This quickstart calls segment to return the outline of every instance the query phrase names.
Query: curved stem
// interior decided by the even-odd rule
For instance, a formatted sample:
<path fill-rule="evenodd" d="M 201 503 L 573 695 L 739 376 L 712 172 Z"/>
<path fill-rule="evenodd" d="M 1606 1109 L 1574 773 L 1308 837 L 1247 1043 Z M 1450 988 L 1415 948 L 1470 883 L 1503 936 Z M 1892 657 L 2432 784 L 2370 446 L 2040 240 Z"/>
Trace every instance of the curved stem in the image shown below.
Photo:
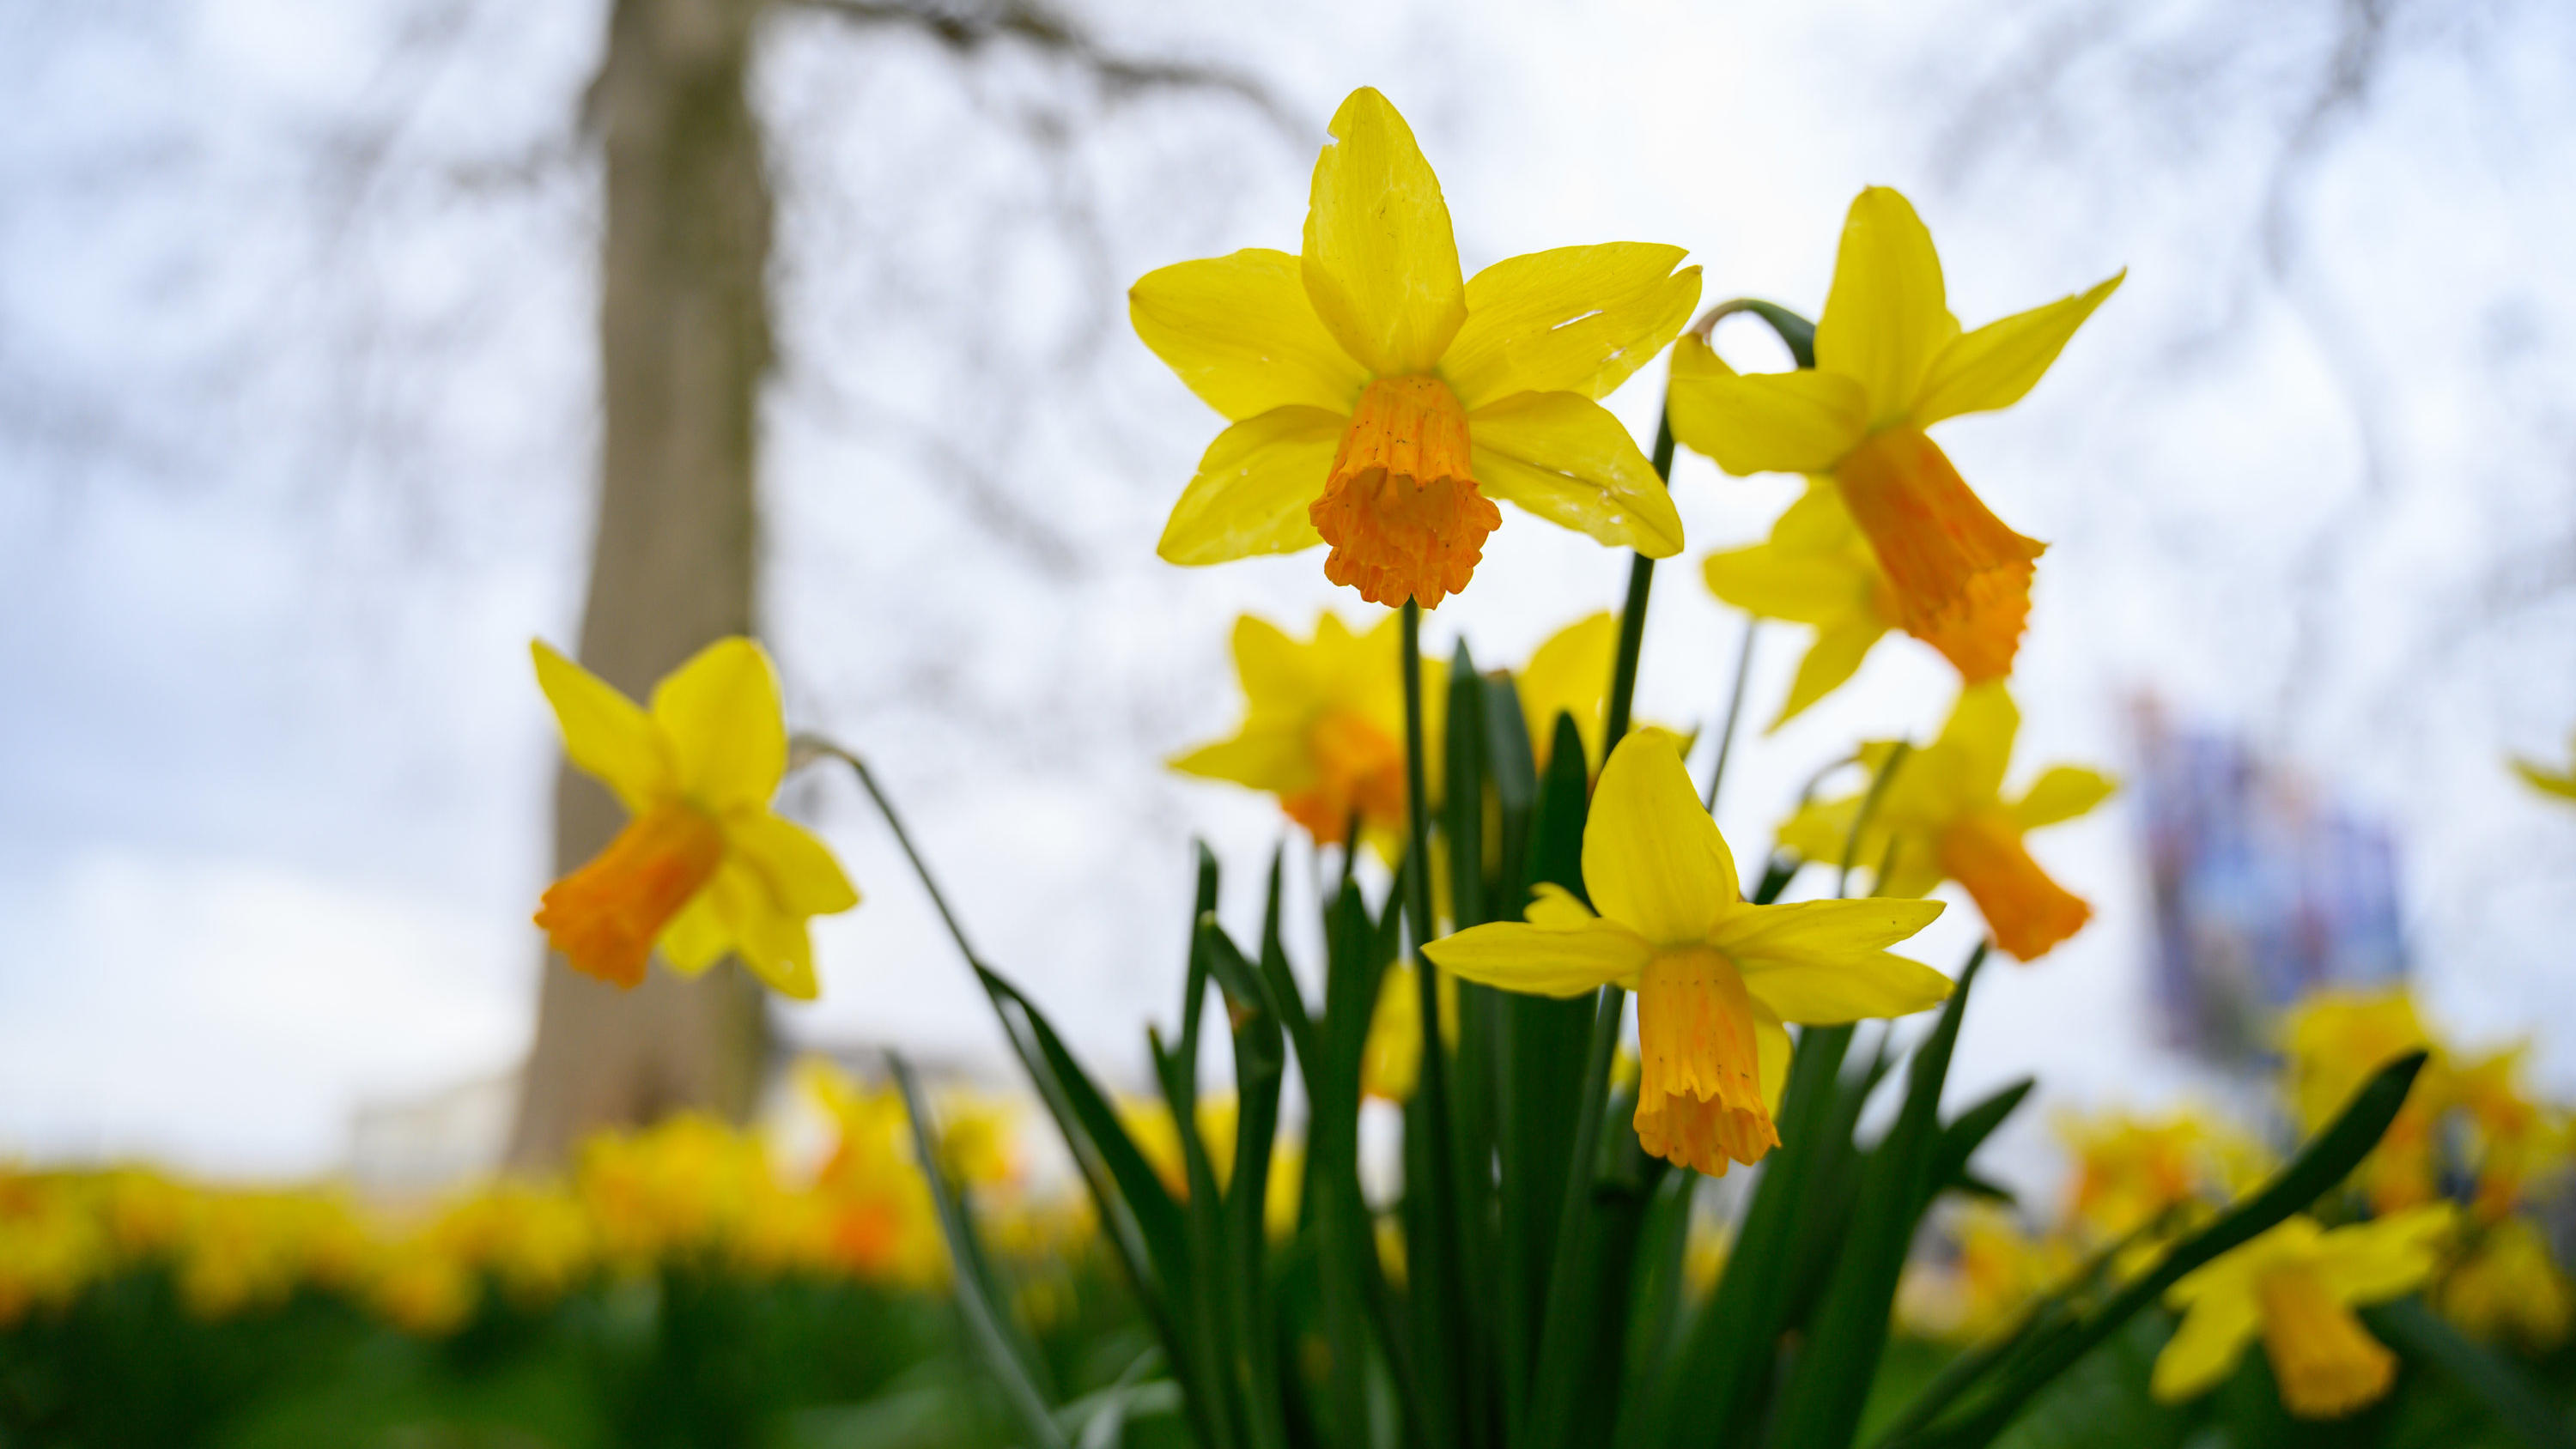
<path fill-rule="evenodd" d="M 1728 316 L 1750 313 L 1767 323 L 1786 347 L 1800 370 L 1812 369 L 1816 366 L 1814 352 L 1815 323 L 1795 312 L 1770 302 L 1747 298 L 1737 298 L 1713 305 L 1687 330 L 1705 343 L 1709 341 L 1718 323 Z"/>
<path fill-rule="evenodd" d="M 836 759 L 847 764 L 870 797 L 911 866 L 956 946 L 971 966 L 981 967 L 981 960 L 969 942 L 954 911 L 914 843 L 899 814 L 863 760 L 845 748 L 819 736 L 799 734 L 791 744 L 791 758 L 801 760 L 819 756 Z"/>

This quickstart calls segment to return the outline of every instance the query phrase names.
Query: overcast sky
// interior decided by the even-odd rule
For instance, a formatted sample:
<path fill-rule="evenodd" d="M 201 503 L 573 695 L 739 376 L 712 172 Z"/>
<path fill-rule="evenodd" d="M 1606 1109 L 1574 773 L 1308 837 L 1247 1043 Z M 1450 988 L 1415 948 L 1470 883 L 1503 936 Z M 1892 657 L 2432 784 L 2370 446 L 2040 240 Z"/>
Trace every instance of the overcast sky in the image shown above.
<path fill-rule="evenodd" d="M 2007 522 L 2050 543 L 2019 671 L 2025 779 L 2052 761 L 2128 764 L 2127 700 L 2152 690 L 2188 721 L 2243 733 L 2399 831 L 2410 945 L 2434 1015 L 2475 1043 L 2538 1030 L 2543 1073 L 2576 1092 L 2576 818 L 2517 789 L 2505 753 L 2563 755 L 2576 714 L 2576 294 L 2563 243 L 2576 229 L 2576 23 L 2550 5 L 2390 6 L 2384 34 L 2356 36 L 2339 5 L 2156 4 L 1452 6 L 1375 2 L 1259 16 L 1175 3 L 1082 12 L 1129 51 L 1219 61 L 1261 78 L 1296 125 L 1210 95 L 1108 98 L 1063 66 L 1007 50 L 964 61 L 924 41 L 789 12 L 768 27 L 759 77 L 781 204 L 778 371 L 766 412 L 767 632 L 788 679 L 790 715 L 875 757 L 986 946 L 1112 1074 L 1142 1082 L 1141 1019 L 1171 1013 L 1185 932 L 1188 838 L 1205 834 L 1234 868 L 1226 909 L 1243 914 L 1278 827 L 1267 801 L 1164 773 L 1161 757 L 1233 726 L 1227 625 L 1249 609 L 1303 632 L 1320 606 L 1372 613 L 1321 580 L 1319 554 L 1185 572 L 1152 556 L 1162 517 L 1218 423 L 1125 330 L 1122 287 L 1151 266 L 1253 244 L 1294 248 L 1322 123 L 1352 85 L 1377 84 L 1406 112 L 1445 184 L 1465 262 L 1613 238 L 1688 246 L 1713 298 L 1746 293 L 1817 310 L 1848 198 L 1870 182 L 1907 190 L 1941 244 L 1954 309 L 1968 326 L 2131 272 L 2024 406 L 1943 426 L 1941 441 Z M 312 1172 L 340 1157 L 350 1111 L 507 1069 L 529 1038 L 553 740 L 524 644 L 574 633 L 592 462 L 594 188 L 575 114 L 604 26 L 596 5 L 171 1 L 0 12 L 0 626 L 0 1147 L 44 1159 L 144 1152 L 227 1173 Z M 2038 965 L 1989 975 L 1960 1049 L 1962 1089 L 2037 1070 L 2057 1104 L 2163 1099 L 2194 1085 L 2150 1040 L 2143 865 L 2118 807 L 2038 838 L 2042 861 L 2098 908 L 2096 925 Z M 997 1056 L 993 1028 L 884 837 L 842 781 L 793 796 L 842 851 L 869 902 L 817 927 L 824 1000 L 781 1013 L 793 1037 Z M 1743 742 L 1721 824 L 1750 859 L 1802 779 L 1862 735 L 1929 734 L 1950 702 L 1946 668 L 1898 640 L 1845 692 L 1777 736 Z M 1511 664 L 1560 623 L 1618 601 L 1626 558 L 1510 511 L 1469 594 L 1433 616 L 1431 639 Z M 1718 710 L 1738 625 L 1681 566 L 1659 574 L 1639 713 L 1690 726 Z M 1795 483 L 1729 479 L 1691 458 L 1673 481 L 1696 557 L 1759 537 Z M 1788 630 L 1767 639 L 1750 711 L 1767 720 L 1799 651 Z M 1976 931 L 1963 909 L 1922 938 L 1925 958 L 1950 969 Z M 1660 364 L 1612 401 L 1646 435 Z M 1727 331 L 1739 362 L 1777 366 L 1761 337 Z"/>

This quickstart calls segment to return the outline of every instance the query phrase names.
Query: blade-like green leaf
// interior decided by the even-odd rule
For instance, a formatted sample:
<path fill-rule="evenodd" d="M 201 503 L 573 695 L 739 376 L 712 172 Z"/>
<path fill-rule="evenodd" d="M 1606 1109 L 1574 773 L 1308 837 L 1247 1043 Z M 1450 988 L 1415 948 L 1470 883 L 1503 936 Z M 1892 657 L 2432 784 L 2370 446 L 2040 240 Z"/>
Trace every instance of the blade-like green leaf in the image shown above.
<path fill-rule="evenodd" d="M 2364 1311 L 2364 1318 L 2378 1335 L 2412 1359 L 2435 1366 L 2532 1449 L 2576 1449 L 2576 1431 L 2565 1408 L 2552 1402 L 2518 1365 L 2471 1341 L 2411 1296 Z"/>
<path fill-rule="evenodd" d="M 1044 1449 L 1071 1449 L 1056 1422 L 1043 1387 L 1044 1369 L 1034 1350 L 1007 1310 L 957 1187 L 949 1181 L 935 1148 L 926 1106 L 911 1069 L 900 1055 L 889 1051 L 887 1059 L 907 1111 L 916 1152 L 932 1196 L 938 1220 L 954 1261 L 957 1301 L 978 1354 L 1003 1390 L 1004 1403 L 1032 1444 Z"/>
<path fill-rule="evenodd" d="M 1954 1187 L 1990 1197 L 2002 1191 L 1969 1174 L 1970 1159 L 1983 1142 L 2013 1114 L 2036 1086 L 2035 1078 L 2022 1077 L 1964 1110 L 1943 1127 L 1933 1155 L 1932 1194 Z"/>
<path fill-rule="evenodd" d="M 1226 998 L 1232 1023 L 1238 1109 L 1235 1151 L 1225 1202 L 1226 1263 L 1223 1278 L 1234 1353 L 1230 1366 L 1245 1425 L 1245 1442 L 1253 1449 L 1286 1449 L 1287 1434 L 1269 1289 L 1267 1194 L 1284 1074 L 1283 1039 L 1266 982 L 1209 914 L 1201 918 L 1202 946 L 1214 977 Z"/>
<path fill-rule="evenodd" d="M 1941 1133 L 1938 1109 L 1961 1019 L 1988 951 L 1982 943 L 1964 968 L 1931 1033 L 1915 1051 L 1898 1120 L 1869 1158 L 1850 1230 L 1825 1289 L 1816 1320 L 1784 1396 L 1776 1441 L 1790 1449 L 1846 1449 L 1854 1436 L 1885 1345 L 1897 1283 L 1929 1190 Z"/>

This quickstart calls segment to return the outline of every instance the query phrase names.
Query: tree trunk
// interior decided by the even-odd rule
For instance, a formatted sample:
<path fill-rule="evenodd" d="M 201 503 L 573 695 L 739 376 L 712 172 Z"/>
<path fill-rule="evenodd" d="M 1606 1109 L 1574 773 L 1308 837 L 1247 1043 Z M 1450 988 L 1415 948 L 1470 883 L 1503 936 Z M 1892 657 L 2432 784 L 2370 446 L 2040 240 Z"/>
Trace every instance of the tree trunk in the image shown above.
<path fill-rule="evenodd" d="M 605 150 L 606 195 L 600 323 L 603 435 L 600 505 L 578 657 L 606 680 L 640 699 L 658 678 L 716 637 L 753 632 L 757 573 L 755 475 L 758 394 L 770 357 L 765 287 L 772 207 L 746 84 L 754 20 L 763 0 L 614 0 L 605 59 L 589 100 Z M 510 1154 L 514 1166 L 552 1166 L 587 1133 L 695 1107 L 738 1119 L 750 1109 L 767 1053 L 766 1018 L 758 986 L 730 960 L 696 981 L 658 969 L 628 992 L 548 961 Z M 555 788 L 555 867 L 560 874 L 590 858 L 622 824 L 622 810 L 604 788 L 564 767 Z"/>

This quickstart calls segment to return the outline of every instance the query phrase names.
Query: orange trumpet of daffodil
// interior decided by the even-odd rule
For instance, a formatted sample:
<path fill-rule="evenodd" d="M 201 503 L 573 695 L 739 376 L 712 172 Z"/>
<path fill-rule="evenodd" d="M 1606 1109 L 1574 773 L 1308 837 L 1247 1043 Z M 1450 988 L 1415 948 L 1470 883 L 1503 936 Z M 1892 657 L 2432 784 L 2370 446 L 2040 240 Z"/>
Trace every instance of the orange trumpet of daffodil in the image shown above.
<path fill-rule="evenodd" d="M 1942 651 L 1972 684 L 2008 676 L 2028 611 L 2033 563 L 2045 546 L 2008 529 L 1972 492 L 1924 429 L 1948 418 L 2007 407 L 2027 395 L 2080 325 L 2121 282 L 2123 272 L 2081 293 L 1965 332 L 1947 307 L 1944 279 L 1931 238 L 1909 203 L 1891 188 L 1865 189 L 1850 207 L 1825 308 L 1814 333 L 1814 369 L 1768 374 L 1736 374 L 1702 339 L 1686 336 L 1676 348 L 1669 406 L 1675 437 L 1733 473 L 1790 472 L 1830 476 L 1891 584 L 1896 624 Z"/>
<path fill-rule="evenodd" d="M 2182 1322 L 2159 1355 L 2150 1378 L 2155 1398 L 2171 1403 L 2206 1393 L 2231 1371 L 2247 1345 L 2261 1336 L 2285 1405 L 2297 1416 L 2314 1419 L 2340 1418 L 2382 1397 L 2393 1383 L 2396 1356 L 2369 1335 L 2352 1309 L 2397 1298 L 2423 1284 L 2439 1265 L 2439 1247 L 2454 1225 L 2450 1205 L 2435 1205 L 2328 1231 L 2311 1218 L 2296 1216 L 2181 1278 L 2167 1293 L 2167 1303 L 2182 1314 Z"/>
<path fill-rule="evenodd" d="M 538 679 L 561 724 L 567 758 L 613 790 L 633 818 L 597 857 L 547 888 L 535 921 L 575 969 L 627 988 L 640 983 L 655 945 L 674 969 L 695 975 L 731 950 L 770 987 L 801 1000 L 817 995 L 807 920 L 856 906 L 858 895 L 823 842 L 769 808 L 787 766 L 787 739 L 776 678 L 765 652 L 746 638 L 728 638 L 707 647 L 655 686 L 649 711 L 541 641 L 532 645 Z"/>
<path fill-rule="evenodd" d="M 1407 826 L 1400 618 L 1390 613 L 1365 634 L 1358 634 L 1329 612 L 1319 617 L 1312 641 L 1300 643 L 1267 621 L 1247 615 L 1237 619 L 1232 652 L 1248 709 L 1234 737 L 1185 752 L 1168 761 L 1174 770 L 1274 793 L 1286 813 L 1320 842 L 1341 842 L 1354 824 L 1391 859 Z M 1428 658 L 1423 661 L 1426 739 L 1439 739 L 1444 714 L 1446 666 Z"/>
<path fill-rule="evenodd" d="M 1463 280 L 1445 199 L 1407 124 L 1380 92 L 1363 87 L 1343 102 L 1314 170 L 1301 256 L 1257 248 L 1162 268 L 1139 280 L 1129 295 L 1137 335 L 1227 421 L 1173 510 L 1157 550 L 1173 564 L 1203 565 L 1330 544 L 1325 575 L 1376 603 L 1435 605 L 1465 587 L 1499 518 L 1495 497 L 1613 546 L 1663 558 L 1680 550 L 1682 526 L 1658 476 L 1619 422 L 1597 403 L 1676 336 L 1699 297 L 1698 268 L 1675 271 L 1682 249 L 1633 242 L 1565 248 L 1507 259 Z"/>
<path fill-rule="evenodd" d="M 1964 689 L 1938 740 L 1901 758 L 1858 840 L 1853 861 L 1877 868 L 1876 894 L 1908 897 L 1925 895 L 1945 879 L 1958 881 L 1983 913 L 1997 946 L 2021 961 L 2033 960 L 2079 930 L 2090 918 L 2090 906 L 2052 880 L 2031 857 L 2022 839 L 2026 832 L 2085 814 L 2113 792 L 2113 781 L 2094 770 L 2065 766 L 2048 769 L 2017 802 L 2001 798 L 2019 720 L 2018 710 L 2001 684 Z M 1781 843 L 1815 860 L 1841 860 L 1864 794 L 1804 807 L 1781 830 Z M 1864 744 L 1860 758 L 1874 773 L 1886 768 L 1896 749 L 1891 742 Z"/>
<path fill-rule="evenodd" d="M 1812 625 L 1816 634 L 1796 673 L 1790 691 L 1771 728 L 1775 730 L 1850 679 L 1885 632 L 1901 625 L 1895 593 L 1869 542 L 1853 520 L 1831 478 L 1811 478 L 1809 491 L 1779 516 L 1766 543 L 1712 554 L 1702 564 L 1707 587 L 1720 599 L 1755 616 Z"/>
<path fill-rule="evenodd" d="M 1582 839 L 1582 876 L 1598 915 L 1562 888 L 1543 885 L 1524 922 L 1491 922 L 1431 943 L 1424 954 L 1461 979 L 1519 992 L 1571 998 L 1613 982 L 1636 992 L 1641 1074 L 1634 1125 L 1645 1151 L 1711 1175 L 1757 1161 L 1779 1142 L 1773 1116 L 1791 1058 L 1787 1023 L 1834 1024 L 1919 1011 L 1946 999 L 1952 984 L 1939 972 L 1886 951 L 1940 915 L 1939 903 L 1885 898 L 1759 906 L 1743 900 L 1733 856 L 1699 800 L 1670 733 L 1644 730 L 1618 743 L 1601 774 Z"/>

